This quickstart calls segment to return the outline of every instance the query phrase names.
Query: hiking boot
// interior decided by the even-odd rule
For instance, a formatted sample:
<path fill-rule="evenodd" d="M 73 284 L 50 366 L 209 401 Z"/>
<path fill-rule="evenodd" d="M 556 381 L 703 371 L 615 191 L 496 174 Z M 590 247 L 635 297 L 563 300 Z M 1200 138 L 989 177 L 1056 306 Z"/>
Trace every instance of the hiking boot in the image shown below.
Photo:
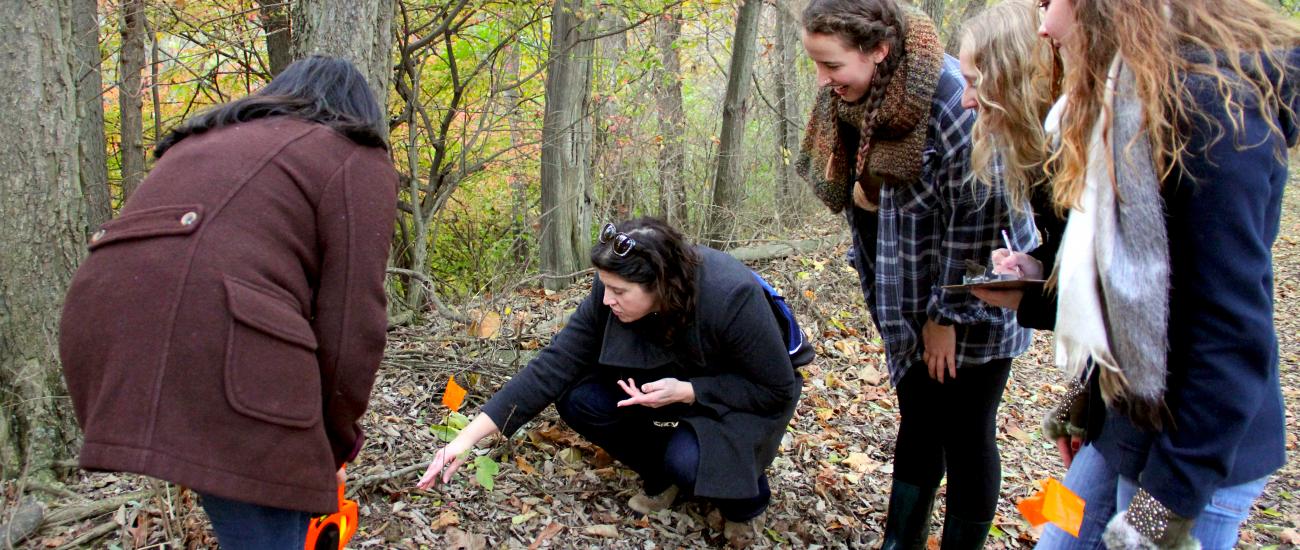
<path fill-rule="evenodd" d="M 738 549 L 742 549 L 747 548 L 757 540 L 762 523 L 762 515 L 746 521 L 738 522 L 726 520 L 723 529 L 723 533 L 729 548 Z"/>
<path fill-rule="evenodd" d="M 659 494 L 652 496 L 648 495 L 643 491 L 632 497 L 628 502 L 628 506 L 635 511 L 643 515 L 648 515 L 666 509 L 672 505 L 678 494 L 679 490 L 676 485 L 672 485 Z"/>

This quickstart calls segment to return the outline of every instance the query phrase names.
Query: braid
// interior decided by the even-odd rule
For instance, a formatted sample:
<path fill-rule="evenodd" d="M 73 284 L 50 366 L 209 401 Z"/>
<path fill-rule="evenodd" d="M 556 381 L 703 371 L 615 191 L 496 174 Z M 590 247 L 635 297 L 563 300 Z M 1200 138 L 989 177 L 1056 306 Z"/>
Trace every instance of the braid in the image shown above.
<path fill-rule="evenodd" d="M 906 33 L 906 22 L 903 11 L 894 0 L 812 0 L 802 15 L 805 32 L 833 35 L 864 52 L 874 49 L 883 43 L 889 45 L 889 53 L 877 67 L 870 86 L 865 96 L 865 115 L 860 127 L 859 149 L 856 161 L 857 172 L 861 175 L 879 115 L 878 111 L 885 98 L 887 89 L 904 57 L 903 38 Z"/>
<path fill-rule="evenodd" d="M 884 100 L 886 91 L 896 72 L 903 55 L 898 49 L 893 49 L 886 58 L 878 65 L 870 87 L 866 95 L 864 120 L 860 130 L 859 153 L 857 159 L 857 170 L 861 175 L 866 159 L 866 153 L 869 149 L 877 124 L 880 107 Z"/>

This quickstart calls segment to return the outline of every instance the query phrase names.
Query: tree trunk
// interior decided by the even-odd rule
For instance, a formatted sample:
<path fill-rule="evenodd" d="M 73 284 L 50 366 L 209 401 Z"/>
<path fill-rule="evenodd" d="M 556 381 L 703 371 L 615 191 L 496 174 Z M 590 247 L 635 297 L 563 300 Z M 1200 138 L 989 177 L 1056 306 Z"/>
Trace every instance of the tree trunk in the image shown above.
<path fill-rule="evenodd" d="M 97 0 L 74 0 L 74 35 L 77 61 L 74 67 L 75 71 L 79 128 L 80 176 L 81 189 L 87 204 L 87 236 L 112 217 L 112 203 L 107 170 L 105 124 L 102 99 L 101 54 L 99 46 L 99 23 L 97 17 Z"/>
<path fill-rule="evenodd" d="M 680 4 L 655 22 L 655 43 L 662 57 L 662 65 L 655 68 L 653 75 L 660 137 L 657 165 L 661 183 L 659 205 L 661 214 L 669 224 L 681 229 L 685 228 L 688 221 L 684 175 L 685 146 L 684 142 L 685 124 L 681 79 L 681 64 L 676 42 L 680 39 L 682 31 L 682 10 Z"/>
<path fill-rule="evenodd" d="M 984 9 L 988 0 L 969 0 L 962 12 L 960 22 L 951 26 L 947 35 L 948 36 L 945 49 L 950 55 L 957 56 L 960 45 L 962 27 L 964 26 L 965 22 Z"/>
<path fill-rule="evenodd" d="M 288 8 L 289 0 L 258 0 L 262 25 L 266 39 L 271 76 L 279 75 L 293 60 L 293 41 Z"/>
<path fill-rule="evenodd" d="M 145 157 L 143 141 L 143 99 L 142 72 L 145 66 L 145 20 L 144 0 L 125 0 L 121 9 L 121 45 L 119 57 L 119 85 L 121 177 L 122 201 L 126 201 L 142 181 L 145 175 Z"/>
<path fill-rule="evenodd" d="M 543 123 L 541 153 L 541 256 L 545 287 L 554 290 L 569 285 L 574 279 L 568 275 L 586 268 L 585 253 L 588 248 L 591 206 L 589 164 L 591 140 L 591 121 L 588 114 L 593 42 L 581 36 L 588 25 L 584 19 L 584 0 L 555 0 L 551 21 L 551 39 L 545 87 L 545 113 Z"/>
<path fill-rule="evenodd" d="M 592 163 L 594 172 L 593 183 L 599 182 L 602 206 L 610 209 L 601 211 L 601 215 L 609 215 L 614 219 L 625 219 L 635 210 L 637 193 L 624 165 L 625 149 L 619 145 L 619 136 L 628 134 L 630 124 L 621 119 L 614 94 L 620 91 L 619 72 L 620 61 L 625 57 L 628 46 L 627 31 L 605 35 L 595 41 L 592 61 L 593 101 L 591 108 L 593 127 Z M 605 11 L 592 24 L 598 34 L 606 34 L 606 29 L 627 28 L 627 20 L 616 13 Z"/>
<path fill-rule="evenodd" d="M 788 215 L 798 211 L 803 204 L 804 186 L 794 169 L 794 159 L 799 147 L 798 92 L 796 59 L 799 54 L 796 49 L 800 48 L 799 29 L 795 14 L 778 4 L 776 27 L 776 54 L 778 58 L 778 68 L 775 80 L 778 117 L 776 144 L 777 150 L 779 187 L 778 192 L 778 214 L 784 222 L 788 222 Z"/>
<path fill-rule="evenodd" d="M 707 233 L 710 244 L 716 248 L 728 248 L 734 232 L 735 221 L 742 198 L 745 180 L 742 168 L 744 131 L 749 99 L 753 66 L 756 55 L 756 40 L 762 0 L 744 0 L 740 7 L 733 44 L 725 99 L 723 105 L 722 121 L 712 202 Z"/>
<path fill-rule="evenodd" d="M 380 105 L 387 113 L 387 100 L 394 67 L 392 52 L 394 41 L 392 25 L 395 7 L 394 0 L 299 0 L 294 11 L 292 40 L 296 59 L 315 54 L 328 55 L 347 59 L 354 63 L 366 78 Z"/>
<path fill-rule="evenodd" d="M 934 24 L 937 32 L 943 37 L 944 28 L 945 0 L 923 0 L 921 4 L 921 8 L 930 18 Z"/>
<path fill-rule="evenodd" d="M 521 158 L 511 163 L 507 178 L 511 189 L 511 222 L 510 227 L 512 256 L 522 261 L 526 261 L 528 252 L 527 239 L 529 211 L 528 186 L 528 174 L 522 169 L 523 163 Z M 519 87 L 512 85 L 502 92 L 502 104 L 505 109 L 509 127 L 510 149 L 520 156 L 523 145 L 526 140 Z M 504 78 L 513 85 L 521 78 L 519 44 L 512 44 L 505 50 Z"/>
<path fill-rule="evenodd" d="M 76 58 L 72 0 L 9 0 L 0 27 L 0 107 L 0 136 L 6 154 L 0 156 L 0 251 L 0 346 L 0 477 L 26 476 L 51 480 L 55 462 L 71 456 L 75 427 L 62 382 L 57 351 L 59 317 L 64 291 L 83 253 L 86 218 L 80 178 Z"/>

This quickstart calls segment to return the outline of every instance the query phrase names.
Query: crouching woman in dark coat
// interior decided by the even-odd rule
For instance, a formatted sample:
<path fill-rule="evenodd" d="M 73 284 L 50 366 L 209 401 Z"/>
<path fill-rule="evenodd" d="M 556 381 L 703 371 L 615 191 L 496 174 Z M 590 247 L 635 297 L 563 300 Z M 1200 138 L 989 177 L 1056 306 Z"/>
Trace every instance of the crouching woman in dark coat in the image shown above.
<path fill-rule="evenodd" d="M 747 267 L 727 254 L 701 246 L 689 246 L 677 230 L 653 218 L 605 225 L 590 255 L 598 274 L 590 293 L 552 343 L 484 405 L 483 411 L 446 447 L 439 451 L 418 485 L 423 488 L 449 480 L 478 440 L 498 431 L 510 435 L 552 402 L 568 425 L 642 476 L 643 492 L 631 498 L 628 506 L 643 514 L 669 507 L 679 491 L 712 500 L 726 520 L 725 535 L 733 545 L 744 546 L 754 536 L 757 520 L 771 498 L 764 470 L 773 460 L 800 393 L 801 381 L 792 365 L 767 297 Z M 674 420 L 677 427 L 657 426 Z"/>

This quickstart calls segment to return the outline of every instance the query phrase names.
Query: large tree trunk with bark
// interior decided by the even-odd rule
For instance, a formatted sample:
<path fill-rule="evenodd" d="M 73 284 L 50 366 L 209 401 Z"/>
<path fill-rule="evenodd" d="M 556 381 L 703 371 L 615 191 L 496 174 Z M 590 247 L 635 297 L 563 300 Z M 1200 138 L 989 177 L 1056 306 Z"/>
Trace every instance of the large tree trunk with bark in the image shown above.
<path fill-rule="evenodd" d="M 545 87 L 545 113 L 543 122 L 541 156 L 541 236 L 540 249 L 545 288 L 558 290 L 574 281 L 569 275 L 585 268 L 591 221 L 591 190 L 590 173 L 591 121 L 588 115 L 593 41 L 582 36 L 589 25 L 583 17 L 588 15 L 583 0 L 556 0 L 552 12 L 550 49 Z"/>
<path fill-rule="evenodd" d="M 121 42 L 119 57 L 119 85 L 121 177 L 122 198 L 123 202 L 134 192 L 145 176 L 145 156 L 143 140 L 143 99 L 142 72 L 145 67 L 145 17 L 144 0 L 125 0 L 121 8 L 120 32 Z"/>
<path fill-rule="evenodd" d="M 742 167 L 744 130 L 746 122 L 756 48 L 756 41 L 762 5 L 762 0 L 744 0 L 739 9 L 725 96 L 715 178 L 707 232 L 709 243 L 716 248 L 728 248 L 734 232 L 736 218 L 743 195 L 745 179 Z"/>
<path fill-rule="evenodd" d="M 262 28 L 266 37 L 267 50 L 269 61 L 269 69 L 272 77 L 283 71 L 293 60 L 293 41 L 290 23 L 289 10 L 289 0 L 258 0 Z"/>
<path fill-rule="evenodd" d="M 789 215 L 799 211 L 802 207 L 805 197 L 803 181 L 795 173 L 794 162 L 799 146 L 799 111 L 797 71 L 796 60 L 800 54 L 797 50 L 800 46 L 797 16 L 785 6 L 778 3 L 776 23 L 776 55 L 778 59 L 778 68 L 775 80 L 778 117 L 776 143 L 778 158 L 778 169 L 779 185 L 777 207 L 783 222 L 789 222 Z"/>
<path fill-rule="evenodd" d="M 74 0 L 73 26 L 77 61 L 74 66 L 79 124 L 80 174 L 81 189 L 87 203 L 87 236 L 97 227 L 112 218 L 112 203 L 107 171 L 105 123 L 102 99 L 101 54 L 99 46 L 99 23 L 97 17 L 97 0 Z"/>
<path fill-rule="evenodd" d="M 684 177 L 685 157 L 685 122 L 681 80 L 681 64 L 676 42 L 680 39 L 682 31 L 682 8 L 676 5 L 666 14 L 656 20 L 655 33 L 655 44 L 661 55 L 662 64 L 654 69 L 653 75 L 660 139 L 657 158 L 657 166 L 661 184 L 660 190 L 659 211 L 669 224 L 681 229 L 687 227 L 688 217 Z"/>
<path fill-rule="evenodd" d="M 380 105 L 387 112 L 387 100 L 394 67 L 392 52 L 394 41 L 392 28 L 395 6 L 394 0 L 298 0 L 293 15 L 293 30 L 292 37 L 296 59 L 318 54 L 344 58 L 354 63 L 366 78 Z"/>
<path fill-rule="evenodd" d="M 60 372 L 57 350 L 59 318 L 64 291 L 82 256 L 86 218 L 80 178 L 77 78 L 72 0 L 8 0 L 0 25 L 0 135 L 6 154 L 0 156 L 0 340 L 0 477 L 30 476 L 39 479 L 51 479 L 55 463 L 72 455 L 72 443 L 76 430 Z"/>

